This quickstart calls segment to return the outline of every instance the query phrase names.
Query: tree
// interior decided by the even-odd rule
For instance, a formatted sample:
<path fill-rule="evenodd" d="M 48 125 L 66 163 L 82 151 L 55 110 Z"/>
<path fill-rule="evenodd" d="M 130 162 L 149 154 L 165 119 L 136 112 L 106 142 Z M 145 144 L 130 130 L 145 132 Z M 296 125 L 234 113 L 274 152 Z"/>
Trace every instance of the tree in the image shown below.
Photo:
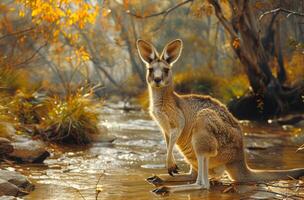
<path fill-rule="evenodd" d="M 303 17 L 304 14 L 283 8 L 266 12 L 264 15 L 269 15 L 270 20 L 266 21 L 259 20 L 260 10 L 254 11 L 254 2 L 247 0 L 229 0 L 225 1 L 211 0 L 206 1 L 214 8 L 215 15 L 230 37 L 230 41 L 231 47 L 240 61 L 248 78 L 251 87 L 249 92 L 240 98 L 232 101 L 229 105 L 230 110 L 239 118 L 244 119 L 260 119 L 264 120 L 277 115 L 285 114 L 290 112 L 304 110 L 304 104 L 303 100 L 304 92 L 304 80 L 294 84 L 286 84 L 287 77 L 283 59 L 280 36 L 279 25 L 276 20 L 280 12 L 287 13 L 291 15 Z M 142 16 L 134 13 L 130 14 L 136 17 L 143 19 L 158 16 L 168 17 L 167 15 L 178 8 L 194 1 L 195 0 L 186 0 L 160 12 L 149 15 Z M 228 6 L 230 17 L 227 17 L 223 10 L 223 5 Z M 272 65 L 278 66 L 276 73 L 272 73 Z M 284 6 L 280 1 L 277 6 Z"/>

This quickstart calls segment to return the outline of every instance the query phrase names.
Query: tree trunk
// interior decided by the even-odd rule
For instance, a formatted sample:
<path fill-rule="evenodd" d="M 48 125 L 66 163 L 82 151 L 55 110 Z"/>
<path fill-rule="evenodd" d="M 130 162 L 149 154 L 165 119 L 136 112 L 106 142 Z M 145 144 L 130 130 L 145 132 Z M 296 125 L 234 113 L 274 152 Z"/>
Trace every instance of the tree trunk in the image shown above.
<path fill-rule="evenodd" d="M 302 99 L 304 86 L 303 81 L 295 86 L 287 86 L 283 85 L 286 79 L 286 74 L 283 62 L 283 57 L 281 52 L 279 36 L 272 27 L 275 20 L 275 15 L 271 20 L 264 39 L 261 37 L 258 25 L 258 21 L 251 8 L 250 0 L 230 0 L 229 2 L 232 12 L 231 22 L 223 15 L 220 3 L 216 0 L 208 0 L 214 7 L 216 16 L 230 35 L 231 39 L 231 46 L 243 65 L 247 74 L 251 88 L 249 93 L 238 99 L 234 99 L 228 106 L 232 113 L 237 117 L 241 119 L 261 120 L 265 120 L 269 118 L 297 110 L 297 109 L 304 110 L 304 104 Z M 279 68 L 277 77 L 273 76 L 270 65 L 275 59 L 278 63 Z M 273 48 L 268 47 L 273 42 Z"/>

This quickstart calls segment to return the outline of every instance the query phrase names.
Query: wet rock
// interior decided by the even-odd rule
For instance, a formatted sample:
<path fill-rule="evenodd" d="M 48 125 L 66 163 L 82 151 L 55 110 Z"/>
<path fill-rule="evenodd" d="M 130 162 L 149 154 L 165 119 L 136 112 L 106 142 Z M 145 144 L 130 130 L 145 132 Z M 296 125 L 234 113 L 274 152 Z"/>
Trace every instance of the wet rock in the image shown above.
<path fill-rule="evenodd" d="M 1 179 L 0 180 L 0 196 L 4 195 L 13 196 L 17 196 L 19 191 L 19 188 L 15 185 L 5 180 Z"/>
<path fill-rule="evenodd" d="M 112 143 L 116 138 L 116 137 L 108 135 L 108 131 L 107 127 L 103 125 L 99 125 L 100 134 L 92 134 L 91 137 L 92 142 L 110 143 Z"/>
<path fill-rule="evenodd" d="M 34 163 L 42 163 L 46 158 L 50 156 L 50 154 L 46 149 L 46 145 L 41 141 L 37 140 L 33 140 L 25 138 L 21 139 L 20 137 L 19 141 L 11 143 L 13 144 L 14 150 L 12 153 L 8 154 L 8 158 L 15 161 L 23 163 L 25 162 Z"/>
<path fill-rule="evenodd" d="M 0 196 L 6 195 L 9 196 L 19 196 L 27 194 L 33 190 L 34 190 L 34 185 L 24 176 L 17 172 L 5 170 L 0 170 Z"/>
<path fill-rule="evenodd" d="M 116 137 L 112 136 L 105 135 L 99 134 L 94 134 L 96 135 L 92 135 L 91 140 L 92 138 L 92 142 L 108 143 L 111 143 L 115 141 Z"/>
<path fill-rule="evenodd" d="M 6 196 L 2 196 L 1 195 L 0 200 L 20 200 L 22 199 L 12 196 L 8 196 L 4 195 Z"/>
<path fill-rule="evenodd" d="M 33 163 L 42 163 L 46 158 L 50 156 L 50 154 L 46 149 L 46 147 L 44 143 L 40 141 L 34 140 L 30 138 L 16 134 L 16 131 L 12 125 L 8 123 L 0 123 L 1 127 L 5 128 L 2 135 L 5 138 L 0 138 L 0 157 L 1 159 L 1 155 L 5 155 L 5 159 L 16 161 L 22 163 L 26 162 Z"/>
<path fill-rule="evenodd" d="M 0 157 L 1 159 L 1 155 L 5 155 L 9 153 L 13 152 L 13 147 L 10 141 L 11 140 L 9 140 L 5 138 L 0 137 Z"/>

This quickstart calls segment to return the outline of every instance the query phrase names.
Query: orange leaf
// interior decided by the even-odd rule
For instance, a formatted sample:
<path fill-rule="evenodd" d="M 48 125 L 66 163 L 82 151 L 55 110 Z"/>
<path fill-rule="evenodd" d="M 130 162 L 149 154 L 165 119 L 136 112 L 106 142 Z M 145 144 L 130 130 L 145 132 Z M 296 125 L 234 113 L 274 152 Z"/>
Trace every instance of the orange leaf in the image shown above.
<path fill-rule="evenodd" d="M 235 38 L 232 44 L 232 45 L 235 49 L 239 48 L 240 44 L 240 39 L 239 38 Z"/>
<path fill-rule="evenodd" d="M 128 10 L 129 6 L 129 0 L 123 0 L 123 3 L 125 10 Z"/>

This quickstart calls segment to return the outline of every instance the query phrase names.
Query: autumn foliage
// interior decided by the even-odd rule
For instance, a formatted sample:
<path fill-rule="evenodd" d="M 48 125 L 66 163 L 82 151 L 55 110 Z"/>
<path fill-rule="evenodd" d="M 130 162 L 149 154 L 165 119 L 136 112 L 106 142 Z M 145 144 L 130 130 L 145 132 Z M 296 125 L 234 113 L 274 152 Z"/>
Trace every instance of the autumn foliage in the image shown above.
<path fill-rule="evenodd" d="M 6 1 L 0 1 L 1 16 L 0 21 L 0 85 L 1 89 L 0 93 L 10 99 L 3 106 L 11 101 L 20 112 L 17 116 L 23 116 L 22 123 L 40 123 L 42 117 L 36 114 L 37 105 L 31 105 L 32 101 L 41 101 L 34 98 L 36 94 L 42 93 L 48 98 L 58 98 L 64 102 L 69 102 L 69 98 L 78 98 L 77 91 L 84 85 L 94 88 L 99 85 L 99 90 L 94 90 L 92 97 L 111 97 L 116 96 L 125 101 L 139 102 L 134 99 L 147 102 L 147 97 L 145 89 L 145 76 L 146 70 L 138 58 L 134 42 L 140 37 L 156 44 L 157 48 L 162 48 L 163 44 L 174 38 L 182 38 L 185 45 L 180 61 L 174 66 L 175 84 L 178 91 L 182 93 L 187 93 L 191 92 L 209 94 L 227 103 L 234 99 L 238 99 L 252 91 L 257 92 L 259 87 L 264 84 L 264 89 L 269 87 L 269 83 L 267 78 L 256 81 L 250 74 L 252 69 L 257 69 L 260 78 L 260 65 L 249 61 L 245 55 L 258 58 L 254 53 L 263 51 L 251 51 L 248 45 L 252 38 L 243 32 L 247 28 L 242 26 L 237 10 L 233 10 L 229 1 L 218 1 L 218 5 L 213 1 L 161 1 L 157 2 L 132 0 L 112 1 L 52 0 L 17 0 L 12 2 Z M 268 41 L 276 41 L 264 47 L 268 66 L 274 80 L 279 78 L 279 70 L 282 63 L 286 71 L 286 81 L 279 86 L 285 90 L 302 81 L 304 76 L 303 65 L 303 30 L 299 27 L 300 17 L 293 15 L 288 18 L 283 14 L 277 14 L 275 23 L 268 27 L 273 15 L 269 14 L 260 19 L 260 15 L 276 6 L 280 6 L 290 10 L 297 7 L 296 3 L 290 4 L 268 1 L 257 1 L 248 5 L 252 13 L 252 18 L 258 23 L 262 33 L 274 37 L 267 40 L 263 34 L 259 35 L 262 45 Z M 261 113 L 264 108 L 263 98 L 259 98 L 258 103 Z M 291 106 L 280 106 L 277 113 L 282 113 Z M 282 49 L 280 58 L 277 49 Z M 247 24 L 242 24 L 248 28 L 253 28 Z M 252 84 L 262 84 L 256 87 Z M 265 91 L 261 90 L 261 97 Z M 272 44 L 280 44 L 279 47 Z"/>

